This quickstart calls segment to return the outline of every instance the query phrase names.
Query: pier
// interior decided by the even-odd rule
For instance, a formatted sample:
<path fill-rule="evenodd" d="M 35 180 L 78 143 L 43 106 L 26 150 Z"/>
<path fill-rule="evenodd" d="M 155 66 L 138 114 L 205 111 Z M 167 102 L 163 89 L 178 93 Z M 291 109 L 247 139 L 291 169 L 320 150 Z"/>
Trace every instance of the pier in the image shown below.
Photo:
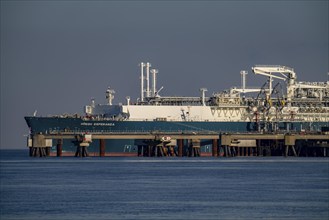
<path fill-rule="evenodd" d="M 313 157 L 329 157 L 329 136 L 328 132 L 305 133 L 219 133 L 211 132 L 207 133 L 197 132 L 111 132 L 105 133 L 101 132 L 89 133 L 61 132 L 49 134 L 35 134 L 29 139 L 28 144 L 30 156 L 37 157 L 55 156 L 59 157 L 64 156 L 73 156 L 80 157 L 97 156 L 101 157 L 108 156 L 165 157 L 198 157 L 202 156 L 223 157 L 241 157 L 264 156 L 276 156 Z M 106 151 L 106 141 L 112 139 L 135 140 L 136 152 L 131 152 L 115 153 Z M 63 140 L 70 140 L 76 148 L 76 152 L 63 152 Z M 88 152 L 88 148 L 91 142 L 98 140 L 100 148 L 96 151 Z M 206 139 L 210 147 L 208 152 L 201 152 L 202 141 Z M 49 150 L 56 145 L 56 152 Z"/>

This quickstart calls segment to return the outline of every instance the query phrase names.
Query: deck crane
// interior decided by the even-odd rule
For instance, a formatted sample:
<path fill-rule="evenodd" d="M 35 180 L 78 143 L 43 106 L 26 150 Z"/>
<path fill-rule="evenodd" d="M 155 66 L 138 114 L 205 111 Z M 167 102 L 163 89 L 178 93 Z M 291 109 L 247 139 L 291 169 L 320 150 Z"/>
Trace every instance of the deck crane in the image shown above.
<path fill-rule="evenodd" d="M 256 74 L 267 76 L 269 77 L 269 91 L 268 95 L 270 96 L 272 92 L 272 84 L 273 78 L 279 79 L 283 80 L 287 82 L 287 103 L 289 106 L 294 95 L 294 91 L 296 82 L 297 76 L 293 69 L 289 67 L 277 65 L 257 65 L 254 67 L 252 67 L 253 72 Z"/>

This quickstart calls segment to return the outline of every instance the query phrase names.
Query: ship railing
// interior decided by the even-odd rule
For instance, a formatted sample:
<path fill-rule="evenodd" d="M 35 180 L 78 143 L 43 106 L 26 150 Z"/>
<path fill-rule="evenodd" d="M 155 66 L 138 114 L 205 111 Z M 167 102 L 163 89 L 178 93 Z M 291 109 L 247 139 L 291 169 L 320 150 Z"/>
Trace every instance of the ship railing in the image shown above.
<path fill-rule="evenodd" d="M 226 130 L 228 131 L 223 130 L 217 131 L 212 131 L 204 132 L 206 131 L 199 132 L 190 130 L 186 130 L 184 131 L 142 131 L 144 132 L 138 131 L 117 131 L 113 132 L 109 131 L 99 132 L 88 132 L 89 134 L 96 135 L 150 135 L 159 136 L 163 135 L 167 136 L 174 135 L 211 135 L 232 134 L 283 134 L 287 133 L 287 132 L 291 134 L 298 134 L 301 132 L 296 130 L 292 130 L 286 131 L 288 130 L 268 131 L 247 131 L 249 132 L 238 131 Z M 70 132 L 66 131 L 68 132 L 52 132 L 48 134 L 53 135 L 76 135 L 85 134 L 86 132 L 87 131 L 82 131 Z M 320 131 L 313 131 L 313 133 L 317 133 Z M 312 131 L 307 131 L 308 133 L 312 133 Z"/>

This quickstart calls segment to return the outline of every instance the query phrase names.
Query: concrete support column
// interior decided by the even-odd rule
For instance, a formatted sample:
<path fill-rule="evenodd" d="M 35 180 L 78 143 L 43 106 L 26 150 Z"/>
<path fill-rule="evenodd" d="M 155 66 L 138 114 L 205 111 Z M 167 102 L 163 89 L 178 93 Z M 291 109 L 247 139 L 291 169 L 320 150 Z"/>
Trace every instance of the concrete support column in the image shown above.
<path fill-rule="evenodd" d="M 147 146 L 148 148 L 148 155 L 146 156 L 151 157 L 151 152 L 153 148 L 151 148 L 153 147 L 149 145 Z"/>
<path fill-rule="evenodd" d="M 158 148 L 159 148 L 156 144 L 154 147 L 153 145 L 154 155 L 156 158 L 158 155 Z"/>
<path fill-rule="evenodd" d="M 228 157 L 228 146 L 226 145 L 224 145 L 224 153 L 225 157 Z"/>
<path fill-rule="evenodd" d="M 232 139 L 231 141 L 231 136 L 228 134 L 222 134 L 220 135 L 221 141 L 221 145 L 224 150 L 224 154 L 226 158 L 227 157 L 230 155 L 229 149 L 230 151 L 229 147 L 231 146 Z"/>
<path fill-rule="evenodd" d="M 87 150 L 87 146 L 82 146 L 82 157 L 88 157 L 89 155 Z"/>
<path fill-rule="evenodd" d="M 193 146 L 192 139 L 188 139 L 188 157 L 192 157 L 193 155 Z"/>
<path fill-rule="evenodd" d="M 287 134 L 286 136 L 285 134 L 285 156 L 287 157 L 289 154 L 289 149 L 290 145 L 293 151 L 295 157 L 296 156 L 297 156 L 296 152 L 294 147 L 296 139 L 294 135 Z"/>
<path fill-rule="evenodd" d="M 141 156 L 145 157 L 145 153 L 144 146 L 143 144 L 141 147 Z"/>
<path fill-rule="evenodd" d="M 257 156 L 263 156 L 263 153 L 261 149 L 261 140 L 257 139 L 256 140 L 256 148 Z"/>
<path fill-rule="evenodd" d="M 142 156 L 142 151 L 143 153 L 142 149 L 142 146 L 140 145 L 138 145 L 137 156 L 139 156 L 137 157 Z"/>
<path fill-rule="evenodd" d="M 57 142 L 56 151 L 57 149 L 57 157 L 61 157 L 62 155 L 62 139 L 58 139 Z"/>
<path fill-rule="evenodd" d="M 297 157 L 297 153 L 295 149 L 294 145 L 286 145 L 285 148 L 285 157 L 289 156 L 289 148 L 291 148 L 295 157 Z"/>
<path fill-rule="evenodd" d="M 170 156 L 175 156 L 175 150 L 173 146 L 171 146 L 169 147 L 170 151 Z"/>
<path fill-rule="evenodd" d="M 285 146 L 285 154 L 284 154 L 286 158 L 288 156 L 289 150 L 289 146 L 287 146 L 289 145 Z"/>
<path fill-rule="evenodd" d="M 79 144 L 78 142 L 76 151 L 75 156 L 76 157 L 82 157 L 82 148 Z"/>
<path fill-rule="evenodd" d="M 231 151 L 231 155 L 232 157 L 236 157 L 237 155 L 237 147 L 233 147 L 235 146 L 231 147 L 232 148 Z"/>
<path fill-rule="evenodd" d="M 294 156 L 297 157 L 297 153 L 295 149 L 295 146 L 293 144 L 291 147 L 293 151 Z"/>
<path fill-rule="evenodd" d="M 46 149 L 46 156 L 50 156 L 50 150 L 51 148 L 50 147 L 46 147 L 45 151 Z"/>
<path fill-rule="evenodd" d="M 212 155 L 213 157 L 217 157 L 218 155 L 218 139 L 213 139 L 212 142 Z"/>
<path fill-rule="evenodd" d="M 183 157 L 183 139 L 179 139 L 177 140 L 178 142 L 178 155 L 179 157 Z"/>
<path fill-rule="evenodd" d="M 99 155 L 100 157 L 104 157 L 105 155 L 105 139 L 100 139 L 99 142 Z"/>

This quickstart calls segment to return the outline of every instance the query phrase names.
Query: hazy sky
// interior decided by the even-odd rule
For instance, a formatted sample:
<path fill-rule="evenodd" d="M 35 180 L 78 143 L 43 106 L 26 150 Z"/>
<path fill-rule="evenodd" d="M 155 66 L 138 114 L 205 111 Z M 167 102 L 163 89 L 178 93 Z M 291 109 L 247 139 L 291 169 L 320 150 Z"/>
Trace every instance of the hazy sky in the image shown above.
<path fill-rule="evenodd" d="M 83 113 L 83 106 L 89 104 L 92 97 L 99 103 L 105 103 L 105 91 L 109 85 L 116 91 L 115 103 L 125 102 L 125 97 L 129 95 L 134 101 L 139 95 L 139 61 L 151 62 L 152 66 L 159 69 L 158 87 L 164 86 L 161 95 L 199 96 L 199 88 L 204 87 L 208 88 L 208 95 L 215 91 L 223 90 L 235 85 L 240 86 L 240 70 L 249 70 L 247 85 L 261 86 L 265 78 L 253 75 L 250 68 L 256 64 L 286 65 L 295 68 L 300 81 L 326 81 L 328 69 L 328 1 L 207 1 L 76 1 L 1 1 L 1 148 L 22 148 L 26 147 L 24 134 L 29 133 L 23 117 L 37 110 L 39 115 L 70 113 Z"/>

